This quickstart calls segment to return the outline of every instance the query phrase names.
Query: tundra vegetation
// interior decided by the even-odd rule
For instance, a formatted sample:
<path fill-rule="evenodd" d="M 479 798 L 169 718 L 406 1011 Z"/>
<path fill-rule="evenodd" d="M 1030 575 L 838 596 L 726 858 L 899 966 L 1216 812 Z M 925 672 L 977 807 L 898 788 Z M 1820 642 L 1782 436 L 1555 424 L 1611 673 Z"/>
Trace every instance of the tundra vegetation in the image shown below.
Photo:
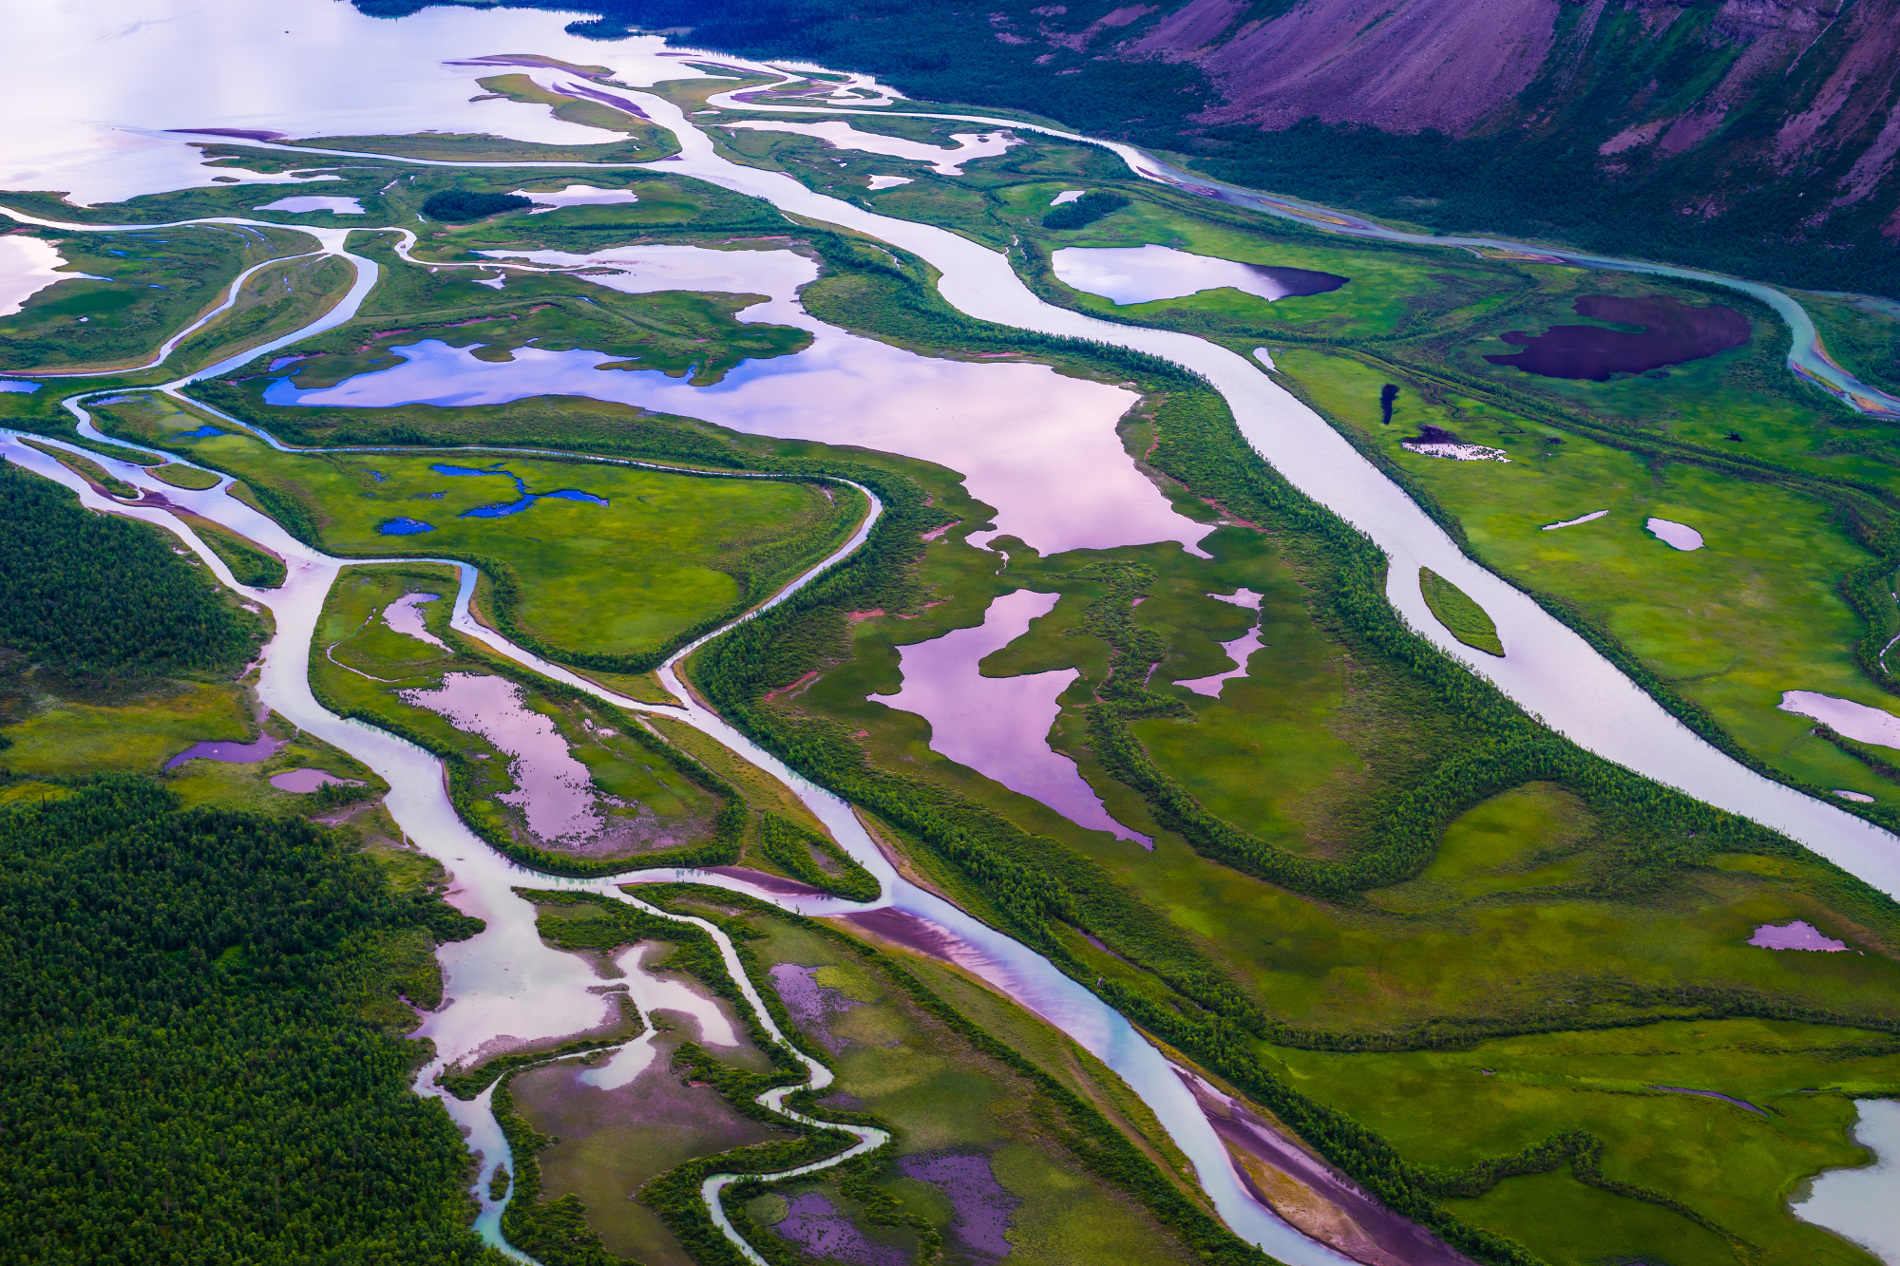
<path fill-rule="evenodd" d="M 1853 1099 L 1900 1093 L 1900 907 L 1789 841 L 1582 752 L 1415 634 L 1385 600 L 1385 558 L 1256 458 L 1207 384 L 1151 357 L 971 321 L 947 307 L 922 263 L 685 178 L 640 176 L 640 202 L 427 226 L 411 265 L 384 234 L 352 236 L 386 278 L 355 320 L 296 349 L 309 386 L 390 365 L 392 337 L 595 349 L 709 384 L 743 359 L 799 355 L 801 332 L 735 321 L 735 295 L 624 296 L 570 277 L 473 286 L 471 251 L 785 238 L 822 263 L 800 300 L 817 318 L 933 357 L 1033 357 L 1077 378 L 1134 385 L 1121 443 L 1181 514 L 1210 526 L 1198 557 L 1171 542 L 1043 556 L 1015 538 L 969 543 L 995 517 L 953 470 L 882 453 L 763 438 L 572 396 L 463 407 L 300 409 L 267 403 L 268 361 L 164 399 L 136 392 L 93 408 L 101 429 L 236 477 L 235 494 L 351 565 L 326 600 L 309 661 L 319 699 L 439 754 L 468 825 L 533 871 L 580 876 L 663 862 L 738 864 L 856 897 L 869 880 L 772 780 L 678 724 L 642 720 L 505 661 L 447 623 L 459 576 L 378 529 L 396 517 L 429 523 L 428 554 L 477 566 L 476 614 L 549 659 L 649 698 L 659 660 L 827 556 L 864 518 L 863 484 L 884 507 L 864 546 L 795 594 L 696 651 L 681 673 L 709 705 L 800 774 L 844 796 L 907 873 L 1026 943 L 1396 1210 L 1482 1263 L 1586 1263 L 1650 1253 L 1690 1262 L 1872 1262 L 1867 1253 L 1791 1215 L 1786 1196 L 1821 1170 L 1854 1163 Z M 1033 140 L 951 178 L 780 133 L 733 132 L 722 148 L 883 212 L 942 224 L 1000 249 L 1050 302 L 1253 350 L 1484 562 L 1545 603 L 1708 739 L 1802 790 L 1870 795 L 1855 811 L 1898 822 L 1893 766 L 1773 708 L 1784 687 L 1880 703 L 1898 688 L 1877 653 L 1900 625 L 1887 582 L 1900 562 L 1888 460 L 1874 426 L 1794 383 L 1777 361 L 1787 335 L 1762 308 L 1685 284 L 1331 238 L 1134 181 L 1096 148 Z M 642 884 L 630 896 L 718 922 L 780 1027 L 839 1079 L 801 1112 L 892 1129 L 893 1147 L 796 1184 L 741 1183 L 726 1206 L 736 1226 L 776 1265 L 838 1243 L 890 1261 L 1011 1253 L 1045 1261 L 1260 1261 L 1217 1223 L 1160 1127 L 1114 1074 L 967 974 L 843 920 L 804 920 L 713 889 Z M 309 1212 L 324 1236 L 423 1226 L 388 1253 L 474 1260 L 463 1154 L 444 1116 L 403 1089 L 417 1062 L 361 1017 L 384 936 L 402 941 L 406 996 L 426 999 L 430 944 L 471 930 L 431 902 L 434 879 L 366 807 L 338 834 L 309 825 L 313 802 L 254 800 L 181 811 L 150 775 L 88 784 L 77 767 L 8 776 L 0 837 L 25 840 L 7 866 L 65 889 L 135 869 L 85 852 L 136 849 L 185 889 L 229 847 L 276 850 L 217 884 L 324 883 L 360 897 L 295 944 L 297 976 L 271 950 L 305 925 L 231 931 L 208 917 L 148 952 L 241 1026 L 278 1015 L 220 990 L 255 989 L 312 1037 L 283 1076 L 341 1090 L 312 1135 L 405 1129 L 414 1163 L 349 1189 L 363 1216 Z M 755 1096 L 803 1075 L 753 1017 L 704 935 L 602 895 L 536 892 L 541 935 L 556 948 L 599 955 L 637 944 L 744 1030 L 735 1048 L 650 1016 L 658 1060 L 625 1094 L 586 1099 L 598 1049 L 458 1071 L 444 1087 L 470 1097 L 489 1085 L 514 1151 L 505 1234 L 548 1265 L 739 1260 L 696 1198 L 707 1174 L 768 1171 L 837 1152 L 847 1137 L 758 1109 Z M 1090 829 L 935 752 L 923 720 L 872 700 L 901 684 L 899 649 L 978 623 L 994 598 L 1021 588 L 1059 595 L 1052 609 L 982 667 L 992 677 L 1074 669 L 1047 738 L 1142 845 Z M 185 663 L 150 620 L 113 672 L 161 671 L 185 689 L 126 704 L 150 712 L 202 685 L 232 739 L 253 732 L 236 674 L 261 631 L 147 527 L 93 518 L 53 490 L 77 594 L 136 582 L 223 639 L 205 664 Z M 594 852 L 535 836 L 517 809 L 526 774 L 493 737 L 416 701 L 456 677 L 493 679 L 645 836 Z M 1486 360 L 1597 312 L 1721 303 L 1748 323 L 1747 341 L 1631 376 L 1557 378 Z M 1331 292 L 1271 302 L 1230 290 L 1122 307 L 1062 286 L 1047 261 L 1055 248 L 1152 244 L 1350 279 Z M 25 1226 L 113 1225 L 136 1190 L 140 1233 L 165 1236 L 173 1169 L 74 1165 L 49 1144 L 48 1177 L 13 1198 Z M 269 1257 L 300 1222 L 254 1179 L 190 1187 L 232 1199 L 230 1252 Z M 522 173 L 424 171 L 378 195 L 397 224 L 444 190 L 510 194 Z M 4 628 L 23 681 L 64 673 L 46 615 Z M 1783 953 L 1748 945 L 1754 927 L 1802 918 L 1855 952 Z M 1426 575 L 1427 601 L 1468 645 L 1502 651 L 1470 599 Z M 1221 600 L 1257 592 L 1260 652 L 1214 696 L 1176 685 L 1223 671 L 1256 613 Z M 144 534 L 127 578 L 87 572 L 89 530 Z M 1085 225 L 1044 227 L 1053 195 L 1079 184 L 1122 201 Z M 1511 459 L 1454 462 L 1401 447 L 1428 426 Z M 40 974 L 96 947 L 24 932 L 15 959 Z M 67 425 L 47 393 L 0 400 L 10 424 L 51 433 Z M 218 1044 L 175 1010 L 142 1057 Z M 227 1112 L 214 1081 L 176 1078 L 180 1117 Z M 544 499 L 505 518 L 463 515 L 517 495 L 515 482 L 604 501 Z M 1679 553 L 1641 530 L 1652 514 L 1698 527 L 1707 547 Z M 87 1127 L 144 1156 L 144 1116 L 106 1114 Z M 413 593 L 433 644 L 389 628 L 380 614 Z M 139 216 L 216 203 L 228 190 L 134 199 Z M 55 1057 L 22 1049 L 19 1085 L 51 1085 Z M 90 1261 L 105 1240 L 75 1235 L 32 1254 Z M 864 125 L 942 139 L 948 125 L 885 119 Z M 688 1123 L 654 1153 L 654 1112 Z M 30 1199 L 103 1210 L 60 1222 Z M 911 173 L 913 183 L 871 193 L 871 171 Z M 229 1045 L 282 1050 L 281 1033 Z"/>

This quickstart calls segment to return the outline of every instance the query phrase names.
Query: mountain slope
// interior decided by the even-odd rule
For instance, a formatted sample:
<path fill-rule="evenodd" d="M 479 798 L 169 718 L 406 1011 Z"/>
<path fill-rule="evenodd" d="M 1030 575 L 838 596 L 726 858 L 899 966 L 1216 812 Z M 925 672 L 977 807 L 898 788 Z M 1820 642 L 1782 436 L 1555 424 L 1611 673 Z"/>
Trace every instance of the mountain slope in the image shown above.
<path fill-rule="evenodd" d="M 1151 3 L 950 0 L 924 8 L 903 0 L 591 0 L 603 35 L 631 26 L 672 31 L 675 42 L 763 57 L 800 57 L 879 74 L 914 98 L 1033 110 L 1090 131 L 1180 153 L 1212 175 L 1443 228 L 1517 233 L 1694 263 L 1815 289 L 1900 291 L 1900 0 L 1163 0 Z M 356 0 L 367 11 L 410 12 L 427 0 Z"/>

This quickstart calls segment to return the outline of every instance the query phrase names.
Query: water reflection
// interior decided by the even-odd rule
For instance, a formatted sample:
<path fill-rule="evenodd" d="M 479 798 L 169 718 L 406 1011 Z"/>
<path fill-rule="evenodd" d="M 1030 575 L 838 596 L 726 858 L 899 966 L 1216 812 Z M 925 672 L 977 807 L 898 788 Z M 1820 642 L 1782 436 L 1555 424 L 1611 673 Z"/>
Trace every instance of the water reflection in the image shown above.
<path fill-rule="evenodd" d="M 931 725 L 929 748 L 1053 809 L 1079 825 L 1152 847 L 1152 840 L 1126 828 L 1109 815 L 1100 798 L 1081 777 L 1073 760 L 1049 747 L 1048 736 L 1060 710 L 1059 697 L 1080 674 L 1072 668 L 1008 677 L 983 676 L 979 662 L 1024 635 L 1032 621 L 1054 609 L 1060 594 L 1018 590 L 993 600 L 979 627 L 955 630 L 933 640 L 899 648 L 903 685 L 896 694 L 870 696 L 874 701 L 924 717 Z"/>
<path fill-rule="evenodd" d="M 1217 288 L 1234 288 L 1270 301 L 1329 292 L 1347 284 L 1347 277 L 1304 269 L 1256 265 L 1190 253 L 1151 243 L 1138 248 L 1064 248 L 1051 253 L 1051 264 L 1058 278 L 1071 288 L 1111 299 L 1118 306 L 1186 296 Z"/>

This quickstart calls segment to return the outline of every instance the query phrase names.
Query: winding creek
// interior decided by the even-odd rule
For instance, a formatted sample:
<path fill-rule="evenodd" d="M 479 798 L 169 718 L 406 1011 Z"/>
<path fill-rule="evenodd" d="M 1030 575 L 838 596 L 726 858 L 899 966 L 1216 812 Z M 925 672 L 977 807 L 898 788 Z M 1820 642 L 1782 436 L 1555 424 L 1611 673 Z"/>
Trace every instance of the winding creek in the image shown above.
<path fill-rule="evenodd" d="M 157 504 L 129 505 L 104 497 L 53 459 L 0 431 L 0 449 L 10 461 L 74 489 L 88 508 L 139 518 L 175 532 L 224 583 L 272 612 L 277 630 L 262 659 L 258 698 L 293 724 L 362 760 L 392 787 L 385 804 L 405 834 L 453 875 L 452 903 L 488 924 L 479 937 L 441 949 L 447 996 L 418 1032 L 434 1041 L 437 1057 L 417 1076 L 417 1093 L 441 1099 L 479 1157 L 480 1229 L 499 1245 L 502 1203 L 488 1197 L 488 1180 L 509 1155 L 485 1096 L 464 1104 L 433 1084 L 440 1069 L 496 1050 L 556 1041 L 603 1024 L 613 1003 L 594 990 L 604 981 L 581 957 L 549 949 L 534 930 L 535 910 L 514 888 L 586 889 L 640 905 L 619 884 L 684 879 L 746 893 L 811 916 L 878 910 L 909 921 L 946 956 L 1054 1024 L 1116 1071 L 1143 1098 L 1190 1161 L 1215 1209 L 1234 1231 L 1294 1266 L 1349 1260 L 1292 1229 L 1252 1196 L 1189 1083 L 1121 1016 L 1037 954 L 897 875 L 845 802 L 798 776 L 702 706 L 678 679 L 678 664 L 707 638 L 680 651 L 660 672 L 681 705 L 654 705 L 619 696 L 522 650 L 474 620 L 469 605 L 478 574 L 462 563 L 452 626 L 526 666 L 635 713 L 666 715 L 687 723 L 786 783 L 884 887 L 873 907 L 767 890 L 731 874 L 670 870 L 572 882 L 529 871 L 496 854 L 457 819 L 437 759 L 391 734 L 327 712 L 312 696 L 307 671 L 314 629 L 326 595 L 345 561 L 314 551 L 225 492 L 230 479 L 198 492 L 157 483 L 146 469 L 87 453 L 116 477 L 253 539 L 286 559 L 290 576 L 280 590 L 246 589 L 182 521 Z M 680 139 L 681 153 L 653 170 L 688 175 L 769 200 L 786 212 L 863 232 L 920 256 L 940 272 L 943 297 L 967 315 L 1026 329 L 1129 347 L 1167 358 L 1205 376 L 1228 401 L 1244 436 L 1293 484 L 1371 536 L 1392 560 L 1388 595 L 1422 635 L 1579 744 L 1650 777 L 1780 830 L 1891 895 L 1900 895 L 1900 841 L 1870 823 L 1754 774 L 1702 742 L 1525 595 L 1471 562 L 1432 521 L 1330 428 L 1247 359 L 1196 338 L 1098 320 L 1036 300 L 1003 256 L 942 228 L 893 219 L 809 190 L 788 175 L 733 164 L 670 102 L 633 92 L 629 102 Z M 1340 231 L 1488 250 L 1534 249 L 1493 240 L 1417 237 L 1174 173 L 1136 151 L 1110 145 L 1142 174 L 1277 214 L 1311 217 Z M 347 250 L 343 231 L 296 227 L 356 269 L 354 285 L 329 311 L 303 328 L 156 389 L 176 394 L 190 381 L 223 373 L 351 319 L 378 279 L 376 264 Z M 1831 365 L 1798 303 L 1766 287 L 1716 278 L 1772 303 L 1796 332 L 1791 368 L 1869 412 L 1900 417 L 1900 408 Z M 1491 614 L 1508 655 L 1473 656 L 1431 617 L 1417 586 L 1420 565 L 1449 578 Z M 700 921 L 711 934 L 754 1013 L 774 1040 L 783 1041 L 722 932 Z M 868 518 L 839 550 L 772 599 L 775 604 L 862 544 L 882 510 L 873 496 Z M 714 1218 L 751 1262 L 764 1262 L 723 1217 L 718 1196 L 735 1176 L 717 1175 L 703 1189 Z M 1565 262 L 1703 278 L 1695 271 L 1566 254 Z M 883 1145 L 882 1131 L 847 1126 L 859 1139 L 846 1156 Z M 832 1078 L 826 1066 L 794 1051 L 818 1088 Z M 67 401 L 84 434 L 100 438 L 80 400 Z M 6 213 L 19 220 L 76 231 L 103 229 Z M 685 69 L 642 52 L 644 68 Z M 961 117 L 996 128 L 1028 125 L 974 116 Z M 764 1097 L 784 1113 L 789 1088 Z M 265 224 L 225 217 L 190 223 Z M 160 364 L 190 329 L 161 348 Z M 586 167 L 514 162 L 507 167 Z"/>

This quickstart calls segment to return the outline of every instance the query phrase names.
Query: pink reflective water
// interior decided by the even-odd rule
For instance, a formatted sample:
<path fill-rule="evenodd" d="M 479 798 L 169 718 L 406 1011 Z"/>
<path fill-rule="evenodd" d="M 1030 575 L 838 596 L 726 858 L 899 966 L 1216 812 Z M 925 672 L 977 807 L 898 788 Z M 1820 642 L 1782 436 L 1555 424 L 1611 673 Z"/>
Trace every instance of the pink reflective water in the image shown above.
<path fill-rule="evenodd" d="M 1173 540 L 1199 555 L 1198 542 L 1214 529 L 1179 514 L 1126 453 L 1114 428 L 1138 397 L 1124 387 L 1067 377 L 1042 364 L 933 359 L 821 323 L 805 313 L 795 294 L 818 275 L 814 263 L 790 251 L 716 251 L 698 247 L 657 245 L 615 248 L 584 256 L 554 252 L 486 252 L 543 266 L 596 265 L 583 279 L 631 294 L 684 289 L 767 294 L 770 300 L 744 310 L 742 320 L 791 325 L 812 332 L 812 346 L 794 355 L 744 362 L 711 387 L 653 372 L 598 369 L 621 358 L 590 350 L 516 349 L 508 361 L 489 362 L 435 339 L 391 348 L 405 363 L 304 393 L 287 381 L 271 386 L 264 397 L 272 404 L 364 408 L 416 403 L 451 405 L 497 404 L 538 395 L 580 395 L 708 421 L 746 433 L 870 448 L 935 462 L 963 474 L 970 494 L 996 510 L 994 529 L 970 535 L 979 547 L 1002 535 L 1015 535 L 1044 555 Z"/>
<path fill-rule="evenodd" d="M 446 643 L 427 630 L 422 612 L 418 608 L 421 604 L 437 600 L 440 595 L 423 592 L 409 592 L 390 605 L 384 612 L 384 622 L 391 630 L 446 650 Z"/>
<path fill-rule="evenodd" d="M 1762 925 L 1757 927 L 1748 944 L 1752 946 L 1780 950 L 1800 950 L 1824 952 L 1841 952 L 1848 948 L 1843 942 L 1827 937 L 1806 921 L 1796 920 L 1784 925 Z"/>
<path fill-rule="evenodd" d="M 962 164 L 978 159 L 1001 154 L 1021 141 L 1005 129 L 984 133 L 957 133 L 950 138 L 957 143 L 954 149 L 857 129 L 846 121 L 828 121 L 820 123 L 746 120 L 717 124 L 725 128 L 791 133 L 821 139 L 833 147 L 931 163 L 933 172 L 944 175 L 962 175 Z"/>
<path fill-rule="evenodd" d="M 1900 749 L 1900 718 L 1885 710 L 1811 691 L 1785 691 L 1779 706 L 1781 710 L 1808 717 L 1821 722 L 1837 733 L 1855 741 Z"/>
<path fill-rule="evenodd" d="M 447 673 L 438 689 L 400 691 L 403 701 L 439 713 L 461 729 L 476 733 L 513 758 L 509 772 L 518 786 L 496 798 L 523 813 L 529 833 L 542 843 L 586 840 L 599 832 L 602 822 L 597 807 L 599 799 L 586 766 L 574 758 L 568 744 L 551 719 L 525 707 L 520 687 L 503 677 L 470 673 Z"/>
<path fill-rule="evenodd" d="M 311 768 L 301 768 L 282 772 L 272 776 L 269 781 L 273 787 L 284 791 L 301 794 L 313 792 L 326 785 L 341 785 L 360 786 L 365 785 L 359 780 L 342 778 L 323 770 Z"/>
<path fill-rule="evenodd" d="M 899 648 L 904 683 L 898 694 L 869 696 L 876 701 L 924 717 L 932 726 L 931 749 L 1053 809 L 1082 826 L 1152 846 L 1152 841 L 1115 821 L 1079 773 L 1073 761 L 1050 748 L 1047 737 L 1059 711 L 1058 697 L 1079 674 L 1073 668 L 1009 677 L 984 677 L 979 670 L 980 661 L 1022 636 L 1032 621 L 1053 609 L 1061 595 L 1019 589 L 994 600 L 979 627 L 955 630 L 935 640 Z"/>

